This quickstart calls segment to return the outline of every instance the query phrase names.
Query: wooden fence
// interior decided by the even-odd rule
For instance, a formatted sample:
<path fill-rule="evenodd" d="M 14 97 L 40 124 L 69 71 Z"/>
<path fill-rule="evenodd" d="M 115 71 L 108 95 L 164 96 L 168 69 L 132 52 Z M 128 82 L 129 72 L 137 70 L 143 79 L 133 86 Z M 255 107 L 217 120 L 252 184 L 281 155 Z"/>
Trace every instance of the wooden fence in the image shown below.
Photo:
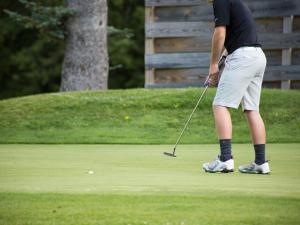
<path fill-rule="evenodd" d="M 211 39 L 214 26 L 212 5 L 205 0 L 145 0 L 146 11 L 145 44 L 145 87 L 149 88 L 154 87 L 175 87 L 198 86 L 202 85 L 208 72 L 211 44 Z M 262 45 L 267 57 L 268 64 L 265 76 L 264 86 L 275 87 L 280 87 L 286 89 L 300 87 L 300 0 L 244 0 L 251 10 L 256 21 L 259 41 Z"/>

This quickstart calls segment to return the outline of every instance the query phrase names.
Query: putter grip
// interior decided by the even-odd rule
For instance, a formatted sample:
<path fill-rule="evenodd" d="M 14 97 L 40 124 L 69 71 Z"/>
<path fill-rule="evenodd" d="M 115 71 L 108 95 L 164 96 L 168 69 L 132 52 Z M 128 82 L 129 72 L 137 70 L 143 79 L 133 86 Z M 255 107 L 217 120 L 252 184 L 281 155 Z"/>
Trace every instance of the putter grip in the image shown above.
<path fill-rule="evenodd" d="M 220 74 L 221 74 L 223 69 L 224 69 L 225 65 L 226 57 L 228 56 L 222 55 L 218 63 L 219 73 Z M 205 82 L 204 85 L 204 87 L 209 87 L 210 85 L 210 81 L 209 77 L 208 77 Z"/>

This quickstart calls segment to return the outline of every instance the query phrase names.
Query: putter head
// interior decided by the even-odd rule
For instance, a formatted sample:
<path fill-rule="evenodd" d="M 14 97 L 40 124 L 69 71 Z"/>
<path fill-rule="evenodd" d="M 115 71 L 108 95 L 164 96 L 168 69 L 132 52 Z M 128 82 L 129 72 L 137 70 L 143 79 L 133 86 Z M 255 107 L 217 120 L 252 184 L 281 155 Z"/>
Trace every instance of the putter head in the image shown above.
<path fill-rule="evenodd" d="M 172 157 L 176 157 L 176 155 L 172 153 L 164 152 L 164 155 Z"/>

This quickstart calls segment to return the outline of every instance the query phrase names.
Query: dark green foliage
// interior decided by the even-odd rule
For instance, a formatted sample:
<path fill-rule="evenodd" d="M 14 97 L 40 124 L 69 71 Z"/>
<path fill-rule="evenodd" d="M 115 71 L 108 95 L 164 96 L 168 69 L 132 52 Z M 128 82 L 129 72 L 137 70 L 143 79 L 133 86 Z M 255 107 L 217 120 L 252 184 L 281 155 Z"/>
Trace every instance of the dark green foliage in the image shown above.
<path fill-rule="evenodd" d="M 61 1 L 59 6 L 46 6 L 41 4 L 41 2 L 35 2 L 24 0 L 17 0 L 23 5 L 26 10 L 28 15 L 24 15 L 17 12 L 5 9 L 3 11 L 9 15 L 11 19 L 12 19 L 23 26 L 27 29 L 35 29 L 39 31 L 41 35 L 45 35 L 51 38 L 55 38 L 62 39 L 65 37 L 64 28 L 64 23 L 67 19 L 69 17 L 73 16 L 76 12 L 74 9 L 63 6 Z M 115 35 L 124 36 L 130 38 L 133 36 L 129 29 L 126 28 L 122 30 L 116 28 L 112 26 L 108 26 L 108 35 L 115 36 Z"/>
<path fill-rule="evenodd" d="M 49 35 L 51 37 L 62 39 L 64 38 L 63 22 L 65 21 L 67 17 L 72 15 L 76 12 L 73 9 L 62 6 L 44 6 L 39 2 L 35 2 L 24 0 L 19 0 L 24 6 L 28 11 L 27 15 L 23 15 L 18 13 L 10 10 L 4 10 L 11 18 L 20 23 L 22 23 L 25 28 L 33 29 L 37 29 L 42 35 L 45 34 Z"/>
<path fill-rule="evenodd" d="M 48 92 L 55 92 L 59 90 L 62 63 L 64 54 L 64 42 L 61 38 L 63 33 L 61 29 L 63 25 L 63 19 L 73 11 L 63 7 L 63 0 L 38 0 L 30 2 L 22 0 L 22 2 L 27 3 L 32 7 L 27 8 L 18 1 L 2 0 L 0 3 L 0 68 L 0 99 L 17 96 Z M 118 0 L 114 1 L 108 1 L 109 5 L 109 48 L 111 72 L 110 70 L 109 88 L 115 88 L 143 87 L 144 82 L 144 65 L 143 61 L 144 47 L 144 10 L 143 1 L 133 1 Z M 3 10 L 7 10 L 15 20 L 11 19 Z M 31 13 L 33 6 L 35 13 Z M 22 22 L 21 24 L 17 22 L 18 20 Z"/>
<path fill-rule="evenodd" d="M 128 0 L 115 0 L 111 1 L 108 1 L 109 7 L 109 25 L 121 29 L 129 29 L 133 33 L 133 37 L 129 38 L 121 38 L 118 35 L 109 37 L 109 47 L 110 63 L 111 67 L 118 66 L 117 69 L 110 71 L 109 84 L 109 88 L 122 88 L 143 87 L 144 83 L 144 11 L 144 1 Z"/>
<path fill-rule="evenodd" d="M 5 0 L 0 2 L 0 24 L 1 28 L 0 33 L 0 91 L 0 98 L 5 98 L 17 96 L 46 92 L 59 91 L 61 67 L 64 53 L 64 44 L 63 40 L 57 39 L 50 39 L 48 35 L 45 35 L 46 30 L 41 31 L 31 28 L 26 28 L 11 18 L 3 10 L 15 11 L 23 15 L 30 15 L 29 10 L 25 8 L 22 4 L 17 1 L 11 1 Z M 61 3 L 57 1 L 51 1 L 51 7 Z"/>

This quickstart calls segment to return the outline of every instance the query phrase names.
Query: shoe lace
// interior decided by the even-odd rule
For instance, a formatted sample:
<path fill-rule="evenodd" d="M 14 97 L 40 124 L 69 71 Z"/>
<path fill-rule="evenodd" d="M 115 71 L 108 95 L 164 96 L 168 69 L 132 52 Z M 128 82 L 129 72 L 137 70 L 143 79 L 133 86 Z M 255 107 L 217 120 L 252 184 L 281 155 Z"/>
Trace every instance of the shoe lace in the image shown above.
<path fill-rule="evenodd" d="M 254 162 L 251 162 L 250 164 L 245 167 L 250 170 L 255 168 L 255 166 Z"/>
<path fill-rule="evenodd" d="M 207 166 L 211 169 L 215 168 L 218 164 L 219 156 L 217 158 L 210 162 L 209 161 L 209 166 Z"/>

